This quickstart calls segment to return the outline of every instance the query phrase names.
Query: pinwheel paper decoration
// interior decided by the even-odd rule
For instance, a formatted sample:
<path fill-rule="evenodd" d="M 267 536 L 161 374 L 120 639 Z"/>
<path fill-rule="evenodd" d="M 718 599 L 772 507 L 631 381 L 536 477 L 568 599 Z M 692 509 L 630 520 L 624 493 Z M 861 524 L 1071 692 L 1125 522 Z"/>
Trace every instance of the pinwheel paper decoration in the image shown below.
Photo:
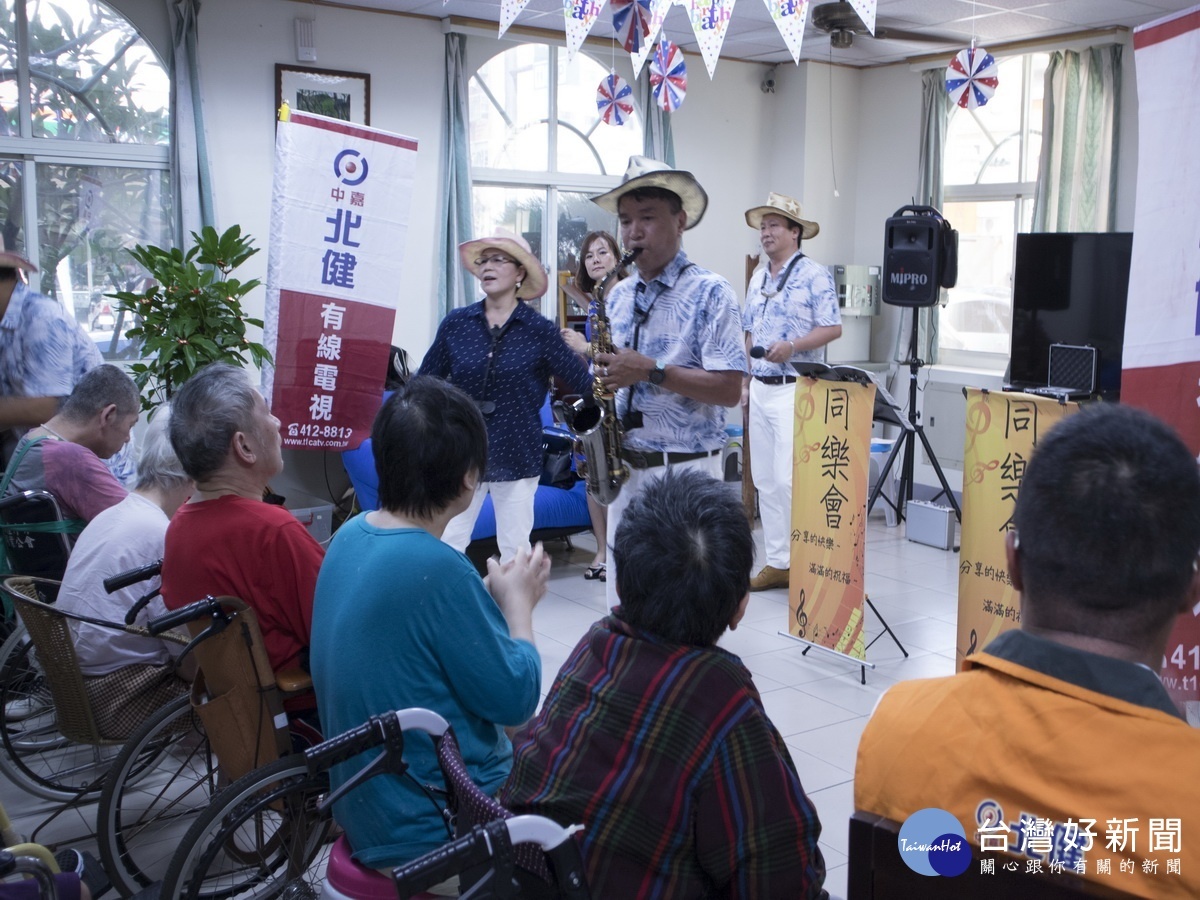
<path fill-rule="evenodd" d="M 613 17 L 613 28 L 617 39 L 626 52 L 636 53 L 644 47 L 650 37 L 651 7 L 651 0 L 610 0 Z"/>
<path fill-rule="evenodd" d="M 959 107 L 970 110 L 987 104 L 998 85 L 998 66 L 993 56 L 984 49 L 972 46 L 959 52 L 949 65 L 946 72 L 946 88 L 952 99 Z"/>
<path fill-rule="evenodd" d="M 622 126 L 634 110 L 632 90 L 626 81 L 611 71 L 599 84 L 597 90 L 597 107 L 604 123 L 615 126 Z"/>
<path fill-rule="evenodd" d="M 658 106 L 667 112 L 674 112 L 679 108 L 685 98 L 687 82 L 686 65 L 683 54 L 678 45 L 664 38 L 659 44 L 650 63 L 650 77 L 653 94 Z"/>

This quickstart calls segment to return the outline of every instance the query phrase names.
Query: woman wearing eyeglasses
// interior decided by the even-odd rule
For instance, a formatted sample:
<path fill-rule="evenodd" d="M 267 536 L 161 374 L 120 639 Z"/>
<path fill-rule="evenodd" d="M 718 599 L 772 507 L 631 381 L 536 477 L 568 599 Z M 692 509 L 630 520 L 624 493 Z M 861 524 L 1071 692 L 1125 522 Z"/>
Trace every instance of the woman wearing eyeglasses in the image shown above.
<path fill-rule="evenodd" d="M 599 230 L 587 233 L 581 243 L 582 254 L 574 281 L 567 290 L 581 307 L 587 309 L 589 317 L 587 337 L 572 329 L 563 328 L 561 333 L 568 345 L 579 354 L 587 356 L 590 350 L 590 318 L 595 306 L 594 291 L 619 264 L 621 256 L 616 238 L 606 231 Z M 587 497 L 588 509 L 597 548 L 594 558 L 584 572 L 584 579 L 606 581 L 607 548 L 606 544 L 607 522 L 607 508 L 601 504 L 589 493 Z M 610 285 L 626 277 L 628 273 L 623 267 L 614 278 Z"/>
<path fill-rule="evenodd" d="M 418 374 L 445 378 L 477 400 L 488 427 L 488 456 L 484 479 L 476 485 L 472 505 L 449 522 L 441 539 L 461 551 L 466 549 L 485 495 L 491 492 L 502 564 L 512 560 L 520 548 L 528 547 L 534 518 L 534 496 L 542 469 L 542 425 L 539 412 L 549 390 L 551 375 L 560 378 L 571 392 L 583 394 L 591 391 L 591 379 L 585 363 L 566 346 L 556 326 L 522 301 L 542 296 L 548 287 L 545 273 L 523 237 L 499 231 L 492 236 L 463 243 L 458 250 L 464 266 L 479 279 L 485 297 L 480 302 L 451 311 L 442 322 Z"/>

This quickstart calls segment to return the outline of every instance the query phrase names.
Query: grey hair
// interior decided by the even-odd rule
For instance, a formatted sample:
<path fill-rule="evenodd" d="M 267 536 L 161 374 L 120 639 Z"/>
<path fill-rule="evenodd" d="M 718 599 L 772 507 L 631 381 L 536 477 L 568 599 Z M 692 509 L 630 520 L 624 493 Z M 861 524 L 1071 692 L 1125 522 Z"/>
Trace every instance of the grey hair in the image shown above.
<path fill-rule="evenodd" d="M 140 399 L 137 386 L 124 370 L 111 364 L 101 364 L 83 375 L 63 404 L 60 414 L 69 421 L 76 423 L 87 422 L 109 405 L 115 405 L 118 415 L 126 416 L 140 412 Z"/>
<path fill-rule="evenodd" d="M 212 363 L 194 374 L 175 394 L 172 400 L 172 413 L 169 424 L 170 441 L 185 472 L 196 481 L 203 481 L 224 466 L 235 433 L 250 430 L 257 393 L 243 370 L 226 363 Z"/>
<path fill-rule="evenodd" d="M 138 475 L 135 490 L 155 489 L 169 491 L 189 483 L 191 479 L 184 470 L 171 444 L 169 434 L 170 406 L 165 404 L 156 411 L 140 442 L 141 450 L 137 467 Z"/>

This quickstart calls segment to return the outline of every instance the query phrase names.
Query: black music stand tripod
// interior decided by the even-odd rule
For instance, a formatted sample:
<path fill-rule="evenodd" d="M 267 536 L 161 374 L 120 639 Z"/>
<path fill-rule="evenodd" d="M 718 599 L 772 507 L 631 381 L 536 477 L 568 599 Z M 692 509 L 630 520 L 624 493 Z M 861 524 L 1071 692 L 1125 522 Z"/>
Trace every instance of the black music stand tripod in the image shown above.
<path fill-rule="evenodd" d="M 946 496 L 960 523 L 962 519 L 961 510 L 920 422 L 920 414 L 917 410 L 918 372 L 926 364 L 917 356 L 919 322 L 918 309 L 914 307 L 912 311 L 912 323 L 909 358 L 906 362 L 910 369 L 908 417 L 898 410 L 892 410 L 894 417 L 884 419 L 902 427 L 902 434 L 897 440 L 868 499 L 867 509 L 869 514 L 880 494 L 898 453 L 903 449 L 901 476 L 895 503 L 885 495 L 884 500 L 895 509 L 899 519 L 904 521 L 907 503 L 912 500 L 914 480 L 913 475 L 915 456 L 914 440 L 919 439 L 941 486 L 941 490 L 933 499 Z"/>

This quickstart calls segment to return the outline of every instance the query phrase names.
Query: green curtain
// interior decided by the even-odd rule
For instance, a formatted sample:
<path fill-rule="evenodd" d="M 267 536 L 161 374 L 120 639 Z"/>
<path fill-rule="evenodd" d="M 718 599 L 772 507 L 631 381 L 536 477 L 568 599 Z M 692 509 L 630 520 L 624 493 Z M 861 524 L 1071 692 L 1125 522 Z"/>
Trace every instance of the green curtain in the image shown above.
<path fill-rule="evenodd" d="M 458 255 L 458 245 L 473 238 L 470 158 L 468 136 L 469 120 L 468 97 L 468 76 L 466 70 L 466 36 L 449 32 L 445 36 L 446 66 L 444 95 L 446 99 L 443 141 L 446 151 L 442 188 L 445 206 L 445 216 L 439 239 L 439 269 L 438 292 L 439 321 L 451 310 L 467 303 L 466 280 Z"/>
<path fill-rule="evenodd" d="M 203 119 L 197 57 L 198 21 L 201 0 L 167 0 L 167 9 L 172 25 L 173 42 L 169 61 L 171 93 L 171 186 L 174 205 L 173 213 L 174 241 L 180 245 L 187 243 L 189 234 L 206 226 L 215 226 L 212 180 L 208 157 Z"/>
<path fill-rule="evenodd" d="M 649 66 L 647 65 L 635 82 L 636 105 L 641 110 L 643 117 L 644 155 L 663 162 L 672 167 L 676 166 L 670 115 L 659 107 L 653 96 L 649 75 Z"/>
<path fill-rule="evenodd" d="M 1115 221 L 1121 77 L 1122 44 L 1092 47 L 1081 52 L 1059 51 L 1052 54 L 1046 70 L 1041 151 L 1033 214 L 1033 231 L 1112 231 Z"/>

